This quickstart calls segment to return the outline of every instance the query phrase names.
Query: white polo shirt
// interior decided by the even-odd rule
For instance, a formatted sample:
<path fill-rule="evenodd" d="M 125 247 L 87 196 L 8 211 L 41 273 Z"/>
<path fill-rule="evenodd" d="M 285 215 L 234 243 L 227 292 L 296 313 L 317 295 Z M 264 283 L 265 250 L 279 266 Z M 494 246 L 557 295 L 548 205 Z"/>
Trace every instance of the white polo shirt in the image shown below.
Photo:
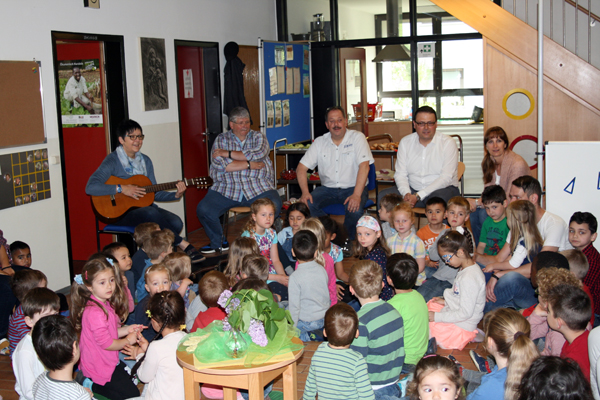
<path fill-rule="evenodd" d="M 363 133 L 352 130 L 347 130 L 340 146 L 336 146 L 332 141 L 330 132 L 316 139 L 300 161 L 304 165 L 310 169 L 314 169 L 317 165 L 322 186 L 333 188 L 349 188 L 355 186 L 360 164 L 366 161 L 370 164 L 375 163 L 366 139 Z"/>

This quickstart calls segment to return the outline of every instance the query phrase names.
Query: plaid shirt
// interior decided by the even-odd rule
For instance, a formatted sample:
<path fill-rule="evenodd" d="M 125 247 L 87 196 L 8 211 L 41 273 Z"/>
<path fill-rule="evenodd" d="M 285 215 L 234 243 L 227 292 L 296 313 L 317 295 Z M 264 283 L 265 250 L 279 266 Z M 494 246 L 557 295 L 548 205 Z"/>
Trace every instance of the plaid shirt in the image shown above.
<path fill-rule="evenodd" d="M 587 274 L 583 280 L 583 282 L 589 289 L 592 295 L 594 304 L 594 314 L 600 314 L 600 253 L 595 248 L 591 242 L 583 251 L 589 264 L 589 269 Z"/>
<path fill-rule="evenodd" d="M 216 138 L 211 151 L 211 158 L 210 175 L 214 182 L 211 188 L 225 197 L 237 201 L 241 201 L 243 196 L 248 200 L 274 188 L 274 173 L 272 164 L 269 157 L 269 147 L 267 138 L 260 132 L 250 130 L 243 145 L 231 130 L 221 134 Z M 227 157 L 212 158 L 212 154 L 216 148 L 228 151 L 242 151 L 248 161 L 262 162 L 266 165 L 263 169 L 253 170 L 245 169 L 240 171 L 226 172 L 226 168 L 233 160 Z"/>

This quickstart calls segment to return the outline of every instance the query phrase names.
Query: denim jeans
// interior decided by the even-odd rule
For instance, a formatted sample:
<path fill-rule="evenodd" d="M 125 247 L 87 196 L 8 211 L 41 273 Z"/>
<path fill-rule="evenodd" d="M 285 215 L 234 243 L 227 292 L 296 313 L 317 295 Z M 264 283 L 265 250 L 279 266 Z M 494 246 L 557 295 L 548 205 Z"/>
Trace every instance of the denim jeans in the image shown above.
<path fill-rule="evenodd" d="M 256 200 L 260 198 L 268 198 L 274 202 L 275 206 L 275 216 L 279 215 L 282 204 L 281 198 L 276 190 L 271 190 L 264 192 L 257 196 L 251 199 L 246 199 L 244 196 L 241 201 L 236 201 L 228 198 L 219 193 L 214 190 L 208 190 L 208 192 L 202 201 L 198 204 L 196 212 L 199 220 L 203 226 L 210 241 L 210 246 L 216 250 L 222 247 L 222 237 L 223 233 L 221 223 L 219 219 L 226 212 L 233 207 L 250 206 Z"/>
<path fill-rule="evenodd" d="M 488 216 L 484 208 L 477 208 L 475 212 L 471 213 L 469 219 L 470 219 L 471 229 L 476 248 L 478 245 L 481 233 L 483 223 Z"/>
<path fill-rule="evenodd" d="M 307 342 L 311 340 L 308 332 L 319 329 L 323 329 L 324 325 L 324 318 L 317 320 L 308 322 L 299 320 L 296 327 L 301 331 L 300 338 L 303 342 Z"/>
<path fill-rule="evenodd" d="M 183 221 L 175 214 L 159 207 L 155 203 L 150 206 L 144 207 L 131 210 L 125 214 L 123 218 L 112 224 L 122 226 L 136 226 L 142 223 L 149 222 L 155 222 L 163 229 L 167 228 L 173 232 L 175 236 L 174 245 L 176 246 L 180 244 L 182 240 L 180 234 L 183 228 Z"/>
<path fill-rule="evenodd" d="M 454 186 L 447 186 L 449 187 L 439 189 L 431 193 L 426 197 L 420 201 L 416 203 L 414 207 L 424 208 L 426 203 L 429 198 L 434 197 L 439 197 L 443 199 L 447 202 L 450 198 L 461 195 L 458 187 Z M 379 202 L 384 196 L 388 194 L 393 193 L 400 195 L 398 188 L 395 185 L 390 188 L 383 190 L 379 193 L 378 199 L 378 203 L 377 208 L 381 208 Z M 411 193 L 415 195 L 418 191 L 411 188 Z"/>
<path fill-rule="evenodd" d="M 535 291 L 531 284 L 530 280 L 517 272 L 509 272 L 501 277 L 496 284 L 494 291 L 496 298 L 496 302 L 487 301 L 483 312 L 486 313 L 500 307 L 512 307 L 518 309 L 527 308 L 537 303 L 537 299 L 535 295 Z"/>
<path fill-rule="evenodd" d="M 269 394 L 270 394 L 273 388 L 273 382 L 271 382 L 266 386 L 264 388 L 264 397 L 265 399 L 269 398 Z M 249 398 L 249 394 L 247 390 L 241 389 L 239 390 L 242 397 L 246 400 L 250 399 Z"/>
<path fill-rule="evenodd" d="M 354 187 L 344 189 L 338 188 L 331 188 L 323 186 L 319 186 L 310 193 L 314 201 L 308 204 L 311 213 L 311 217 L 318 217 L 328 215 L 321 209 L 327 206 L 335 204 L 343 204 L 349 196 L 351 196 L 354 192 Z M 354 212 L 350 212 L 346 205 L 345 212 L 344 227 L 350 240 L 354 240 L 356 237 L 356 226 L 359 219 L 364 213 L 364 206 L 368 198 L 368 192 L 365 186 L 361 195 L 361 199 L 358 210 Z"/>
<path fill-rule="evenodd" d="M 443 295 L 445 289 L 453 287 L 450 282 L 438 280 L 437 278 L 431 277 L 424 282 L 421 286 L 417 288 L 417 292 L 421 293 L 426 303 L 434 297 L 438 297 Z"/>
<path fill-rule="evenodd" d="M 401 396 L 401 392 L 399 386 L 395 383 L 390 385 L 389 385 L 374 391 L 375 399 L 378 400 L 385 400 L 390 398 L 391 396 L 392 398 L 396 397 L 396 398 Z"/>

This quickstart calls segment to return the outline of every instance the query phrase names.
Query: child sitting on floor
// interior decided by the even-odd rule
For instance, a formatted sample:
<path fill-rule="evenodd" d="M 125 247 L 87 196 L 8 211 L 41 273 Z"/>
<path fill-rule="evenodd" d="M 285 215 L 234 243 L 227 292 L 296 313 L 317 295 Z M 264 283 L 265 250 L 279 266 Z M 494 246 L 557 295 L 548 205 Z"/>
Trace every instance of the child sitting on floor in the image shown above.
<path fill-rule="evenodd" d="M 445 290 L 443 297 L 435 297 L 428 302 L 430 329 L 430 335 L 435 337 L 439 346 L 446 349 L 457 349 L 461 350 L 477 336 L 477 325 L 483 316 L 483 311 L 486 299 L 485 278 L 481 269 L 473 260 L 469 252 L 471 248 L 468 238 L 456 231 L 447 231 L 438 241 L 437 245 L 439 254 L 446 264 L 458 270 L 453 287 Z"/>
<path fill-rule="evenodd" d="M 141 277 L 136 284 L 136 298 L 138 303 L 145 298 L 148 294 L 146 287 L 145 272 L 151 266 L 162 262 L 165 257 L 173 251 L 174 234 L 168 229 L 164 229 L 159 231 L 155 231 L 150 234 L 150 238 L 144 242 L 144 248 L 150 260 L 146 260 L 146 266 L 143 268 Z"/>
<path fill-rule="evenodd" d="M 210 271 L 201 278 L 198 285 L 199 291 L 199 295 L 203 303 L 209 308 L 205 311 L 199 313 L 194 322 L 191 332 L 196 332 L 197 329 L 203 329 L 212 322 L 216 320 L 223 320 L 227 315 L 223 309 L 218 304 L 218 300 L 222 293 L 229 288 L 227 277 L 222 272 L 216 271 Z"/>
<path fill-rule="evenodd" d="M 400 391 L 397 382 L 405 360 L 404 339 L 404 328 L 403 319 L 395 308 L 380 298 L 380 293 L 382 289 L 382 270 L 374 261 L 363 260 L 354 264 L 350 274 L 350 290 L 359 300 L 362 308 L 358 311 L 359 325 L 359 335 L 352 343 L 351 348 L 363 355 L 367 364 L 369 376 L 376 398 L 383 396 L 400 396 Z"/>
<path fill-rule="evenodd" d="M 313 355 L 304 391 L 303 399 L 315 399 L 318 393 L 320 399 L 358 400 L 369 399 L 375 399 L 368 374 L 366 362 L 361 354 L 349 348 L 353 341 L 358 335 L 358 318 L 356 313 L 348 304 L 340 303 L 331 307 L 325 314 L 324 334 L 328 341 L 321 343 Z"/>

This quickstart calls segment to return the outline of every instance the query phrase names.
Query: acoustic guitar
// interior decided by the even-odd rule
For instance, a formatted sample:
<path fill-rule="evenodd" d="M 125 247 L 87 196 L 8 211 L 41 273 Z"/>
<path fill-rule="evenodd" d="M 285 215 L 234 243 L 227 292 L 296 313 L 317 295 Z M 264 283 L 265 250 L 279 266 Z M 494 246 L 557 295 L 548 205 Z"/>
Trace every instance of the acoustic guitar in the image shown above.
<path fill-rule="evenodd" d="M 137 200 L 121 193 L 111 195 L 97 196 L 91 196 L 92 203 L 95 209 L 100 216 L 110 219 L 114 219 L 121 216 L 130 209 L 149 206 L 153 204 L 155 196 L 154 192 L 173 189 L 176 188 L 178 181 L 171 182 L 153 185 L 149 178 L 143 175 L 135 175 L 127 179 L 121 179 L 112 175 L 105 183 L 109 185 L 135 185 L 145 189 L 146 194 Z M 190 179 L 184 178 L 183 181 L 186 187 L 194 186 L 198 189 L 206 189 L 213 185 L 213 179 L 209 177 L 197 177 Z"/>

